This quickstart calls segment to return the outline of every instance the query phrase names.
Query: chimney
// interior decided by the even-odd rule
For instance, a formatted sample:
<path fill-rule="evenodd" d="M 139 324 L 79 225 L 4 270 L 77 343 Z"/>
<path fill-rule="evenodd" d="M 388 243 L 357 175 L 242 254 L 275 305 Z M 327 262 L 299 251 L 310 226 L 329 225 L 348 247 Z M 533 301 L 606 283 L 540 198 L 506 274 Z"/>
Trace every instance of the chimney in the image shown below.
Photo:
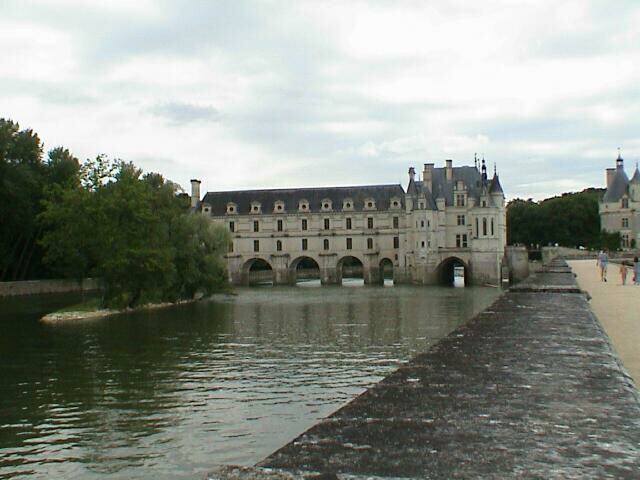
<path fill-rule="evenodd" d="M 409 175 L 410 181 L 414 181 L 415 175 L 415 169 L 414 167 L 410 167 L 409 170 Z"/>
<path fill-rule="evenodd" d="M 614 168 L 607 168 L 606 171 L 606 188 L 609 188 L 612 182 L 615 175 L 616 169 Z"/>
<path fill-rule="evenodd" d="M 191 179 L 191 207 L 193 208 L 197 207 L 198 204 L 200 200 L 200 187 L 201 181 L 196 179 Z"/>
<path fill-rule="evenodd" d="M 425 163 L 424 165 L 423 176 L 423 182 L 424 186 L 427 190 L 431 192 L 432 190 L 432 186 L 433 174 L 434 164 L 432 163 Z"/>
<path fill-rule="evenodd" d="M 445 161 L 446 165 L 445 170 L 446 180 L 448 181 L 452 181 L 453 176 L 452 173 L 452 160 L 450 159 L 448 159 Z"/>

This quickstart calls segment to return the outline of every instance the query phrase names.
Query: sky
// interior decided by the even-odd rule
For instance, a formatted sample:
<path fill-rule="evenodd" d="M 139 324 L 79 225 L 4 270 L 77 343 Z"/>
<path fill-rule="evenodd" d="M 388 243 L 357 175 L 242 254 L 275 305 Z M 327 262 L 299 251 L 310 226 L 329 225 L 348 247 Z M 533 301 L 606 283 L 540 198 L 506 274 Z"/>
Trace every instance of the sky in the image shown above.
<path fill-rule="evenodd" d="M 448 157 L 457 165 L 473 165 L 474 154 L 483 155 L 491 171 L 495 163 L 507 198 L 544 198 L 564 192 L 604 186 L 604 168 L 614 166 L 619 146 L 629 175 L 640 158 L 640 3 L 636 1 L 459 0 L 443 1 L 335 1 L 63 0 L 1 0 L 0 11 L 0 115 L 37 132 L 48 150 L 62 144 L 81 160 L 103 154 L 133 162 L 146 171 L 159 172 L 190 192 L 190 178 L 202 179 L 202 192 L 233 189 L 401 183 L 406 189 L 408 167 L 430 162 L 442 167 Z"/>

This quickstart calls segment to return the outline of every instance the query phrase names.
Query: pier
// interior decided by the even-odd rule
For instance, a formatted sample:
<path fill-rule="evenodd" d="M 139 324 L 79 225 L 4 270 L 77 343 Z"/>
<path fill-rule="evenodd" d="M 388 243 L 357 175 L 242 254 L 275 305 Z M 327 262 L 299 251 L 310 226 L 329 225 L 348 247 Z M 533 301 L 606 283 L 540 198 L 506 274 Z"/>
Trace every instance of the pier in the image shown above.
<path fill-rule="evenodd" d="M 640 400 L 637 389 L 613 349 L 609 339 L 589 306 L 587 295 L 581 291 L 565 261 L 558 258 L 524 282 L 512 288 L 470 322 L 453 332 L 424 354 L 419 355 L 337 411 L 257 464 L 255 468 L 221 467 L 206 478 L 305 478 L 320 475 L 324 478 L 383 477 L 434 478 L 637 478 L 640 467 Z"/>

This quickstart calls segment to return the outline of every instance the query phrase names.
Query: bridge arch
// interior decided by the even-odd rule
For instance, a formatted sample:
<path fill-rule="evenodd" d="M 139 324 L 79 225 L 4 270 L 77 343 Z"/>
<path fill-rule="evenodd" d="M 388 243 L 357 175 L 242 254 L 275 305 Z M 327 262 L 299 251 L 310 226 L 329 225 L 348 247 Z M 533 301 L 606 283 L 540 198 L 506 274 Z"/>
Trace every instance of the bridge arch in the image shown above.
<path fill-rule="evenodd" d="M 259 284 L 274 283 L 274 270 L 271 264 L 263 258 L 258 257 L 254 257 L 245 261 L 242 267 L 242 275 L 244 280 L 243 284 L 255 285 Z"/>
<path fill-rule="evenodd" d="M 452 286 L 455 285 L 454 280 L 457 272 L 461 267 L 463 270 L 463 278 L 462 285 L 466 285 L 470 284 L 471 274 L 469 264 L 456 256 L 451 256 L 441 261 L 436 270 L 438 280 L 440 284 L 448 285 Z"/>
<path fill-rule="evenodd" d="M 364 260 L 357 255 L 344 255 L 337 263 L 337 271 L 338 283 L 341 284 L 344 278 L 355 279 L 362 279 L 364 282 Z"/>
<path fill-rule="evenodd" d="M 385 279 L 389 279 L 394 280 L 394 268 L 393 261 L 387 257 L 383 257 L 379 263 L 379 267 L 380 283 L 384 285 Z"/>
<path fill-rule="evenodd" d="M 304 256 L 304 255 L 294 259 L 289 265 L 289 276 L 291 283 L 296 284 L 299 280 L 320 279 L 320 264 L 316 259 L 310 256 Z"/>

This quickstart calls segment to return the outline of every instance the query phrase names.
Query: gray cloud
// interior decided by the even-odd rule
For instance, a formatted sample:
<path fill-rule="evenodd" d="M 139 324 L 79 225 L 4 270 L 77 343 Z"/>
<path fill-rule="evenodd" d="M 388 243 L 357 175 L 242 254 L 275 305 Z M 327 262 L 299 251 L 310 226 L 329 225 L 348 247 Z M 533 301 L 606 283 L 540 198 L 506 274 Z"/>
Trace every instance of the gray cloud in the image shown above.
<path fill-rule="evenodd" d="M 221 115 L 219 111 L 213 107 L 196 105 L 178 102 L 170 102 L 156 105 L 148 109 L 151 114 L 163 118 L 169 125 L 178 126 L 196 123 L 200 124 L 208 122 L 217 122 L 221 120 Z"/>

